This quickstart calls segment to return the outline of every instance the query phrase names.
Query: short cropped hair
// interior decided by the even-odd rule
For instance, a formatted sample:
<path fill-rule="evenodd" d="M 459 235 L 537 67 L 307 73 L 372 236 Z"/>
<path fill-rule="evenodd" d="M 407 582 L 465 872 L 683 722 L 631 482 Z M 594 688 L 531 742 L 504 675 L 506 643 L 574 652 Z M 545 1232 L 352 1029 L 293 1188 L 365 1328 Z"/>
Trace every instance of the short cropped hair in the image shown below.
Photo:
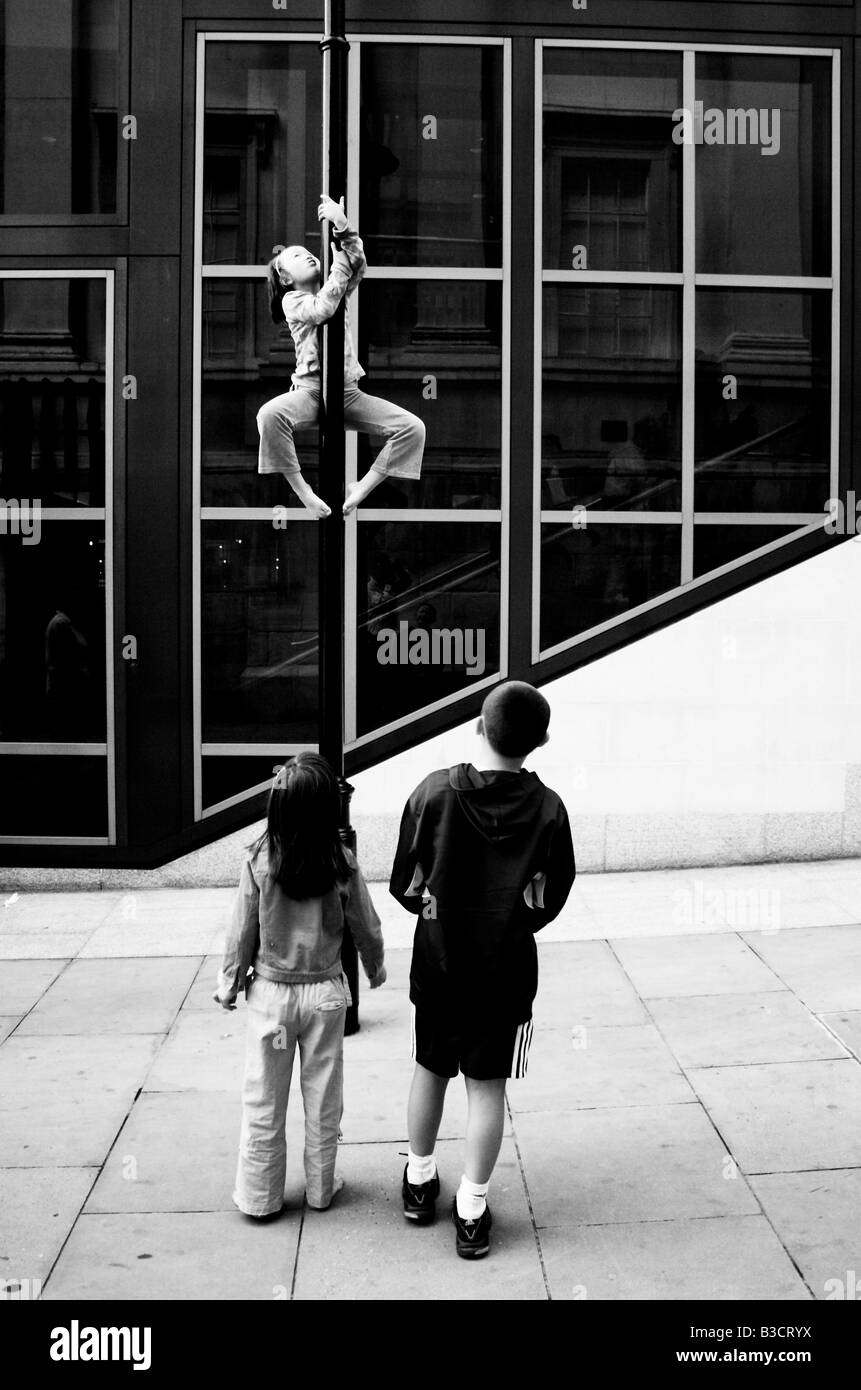
<path fill-rule="evenodd" d="M 543 743 L 550 721 L 550 706 L 544 696 L 530 684 L 519 681 L 506 681 L 495 688 L 485 699 L 481 713 L 484 723 L 485 736 L 495 752 L 504 757 L 524 757 Z"/>

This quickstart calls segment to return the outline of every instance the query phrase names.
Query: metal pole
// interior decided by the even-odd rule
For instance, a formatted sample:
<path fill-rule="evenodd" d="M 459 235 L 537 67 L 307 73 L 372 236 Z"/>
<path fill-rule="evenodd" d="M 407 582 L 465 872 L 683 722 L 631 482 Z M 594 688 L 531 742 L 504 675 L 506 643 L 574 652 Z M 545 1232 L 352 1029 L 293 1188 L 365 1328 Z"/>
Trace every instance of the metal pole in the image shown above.
<path fill-rule="evenodd" d="M 342 510 L 345 482 L 344 387 L 344 337 L 345 309 L 343 301 L 335 314 L 322 329 L 322 369 L 323 403 L 320 457 L 320 494 L 333 511 L 331 517 L 319 523 L 320 663 L 321 703 L 320 750 L 336 771 L 341 789 L 341 839 L 355 850 L 355 833 L 350 823 L 349 804 L 353 789 L 344 778 L 344 524 Z M 319 45 L 323 56 L 323 190 L 337 201 L 347 190 L 347 59 L 349 48 L 345 35 L 345 0 L 325 0 L 324 36 Z M 349 1035 L 358 1031 L 358 958 L 351 935 L 345 931 L 341 955 L 354 1003 L 347 1013 L 345 1032 Z M 324 278 L 331 268 L 328 227 L 324 229 L 321 257 Z"/>

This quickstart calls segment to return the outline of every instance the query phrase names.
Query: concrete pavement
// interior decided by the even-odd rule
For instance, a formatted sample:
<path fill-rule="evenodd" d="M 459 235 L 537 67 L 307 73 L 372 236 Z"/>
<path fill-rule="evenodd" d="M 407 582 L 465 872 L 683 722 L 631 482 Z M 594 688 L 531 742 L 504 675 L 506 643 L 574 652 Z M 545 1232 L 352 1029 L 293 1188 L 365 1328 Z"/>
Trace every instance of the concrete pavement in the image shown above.
<path fill-rule="evenodd" d="M 328 1213 L 303 1207 L 301 1098 L 291 1098 L 287 1213 L 263 1227 L 239 1217 L 231 1203 L 243 1054 L 243 1007 L 228 1015 L 210 1001 L 231 891 L 226 889 L 4 894 L 0 903 L 0 1280 L 52 1299 L 741 1299 L 809 1300 L 856 1296 L 861 1260 L 861 860 L 581 877 L 562 918 L 539 938 L 541 981 L 529 1077 L 509 1084 L 506 1136 L 491 1190 L 496 1232 L 490 1258 L 475 1265 L 456 1259 L 448 1210 L 460 1173 L 465 1108 L 462 1082 L 452 1083 L 438 1154 L 443 1190 L 436 1226 L 416 1230 L 400 1214 L 399 1185 L 406 1150 L 405 1104 L 410 1075 L 407 982 L 411 921 L 378 885 L 372 888 L 387 938 L 389 979 L 383 990 L 361 993 L 361 1032 L 346 1042 L 344 1141 L 338 1163 L 348 1185 Z"/>

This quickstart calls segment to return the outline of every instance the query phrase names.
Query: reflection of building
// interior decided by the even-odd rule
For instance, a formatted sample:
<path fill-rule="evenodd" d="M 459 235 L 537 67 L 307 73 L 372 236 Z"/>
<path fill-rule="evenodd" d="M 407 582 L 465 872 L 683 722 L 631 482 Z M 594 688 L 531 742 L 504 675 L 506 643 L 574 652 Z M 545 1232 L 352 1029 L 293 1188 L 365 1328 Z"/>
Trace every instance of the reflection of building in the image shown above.
<path fill-rule="evenodd" d="M 481 698 L 480 684 L 455 670 L 384 672 L 374 657 L 375 592 L 393 619 L 433 609 L 440 626 L 486 632 L 488 670 L 539 679 L 568 670 L 754 577 L 785 564 L 818 543 L 801 535 L 850 476 L 850 392 L 840 379 L 853 343 L 840 293 L 840 226 L 853 253 L 846 189 L 840 222 L 836 132 L 853 126 L 837 77 L 853 65 L 847 5 L 774 7 L 774 34 L 744 36 L 746 5 L 726 5 L 725 42 L 699 43 L 693 3 L 689 31 L 669 32 L 656 4 L 634 3 L 625 26 L 601 29 L 543 3 L 528 7 L 418 3 L 385 33 L 373 0 L 351 5 L 349 183 L 344 192 L 364 238 L 371 269 L 354 302 L 365 385 L 424 417 L 429 441 L 421 484 L 385 483 L 347 531 L 347 724 L 352 769 L 407 744 L 421 732 L 453 724 Z M 5 0 L 0 165 L 0 497 L 10 518 L 26 498 L 41 500 L 43 541 L 30 549 L 0 528 L 0 761 L 6 787 L 0 829 L 11 858 L 154 862 L 248 818 L 275 761 L 318 738 L 318 532 L 284 484 L 256 473 L 258 407 L 289 385 L 293 345 L 268 319 L 263 281 L 272 243 L 302 242 L 319 252 L 321 66 L 315 25 L 239 1 Z M 685 146 L 675 140 L 678 110 L 697 100 L 709 107 L 780 109 L 781 150 L 766 158 L 756 146 Z M 59 724 L 45 694 L 44 631 L 65 601 L 88 654 L 89 707 Z M 77 789 L 64 811 L 47 807 L 31 790 L 59 760 Z M 348 467 L 365 469 L 372 444 L 349 437 Z M 302 465 L 316 482 L 316 436 L 300 438 Z M 572 509 L 582 507 L 589 524 L 572 530 Z"/>

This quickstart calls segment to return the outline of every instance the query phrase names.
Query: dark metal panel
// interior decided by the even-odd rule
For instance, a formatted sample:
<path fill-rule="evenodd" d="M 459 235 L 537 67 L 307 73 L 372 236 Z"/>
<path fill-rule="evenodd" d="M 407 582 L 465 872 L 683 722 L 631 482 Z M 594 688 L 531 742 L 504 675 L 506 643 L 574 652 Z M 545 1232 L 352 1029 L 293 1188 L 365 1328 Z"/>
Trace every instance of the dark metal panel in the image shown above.
<path fill-rule="evenodd" d="M 137 139 L 129 141 L 131 168 L 130 214 L 132 254 L 178 254 L 180 240 L 182 111 L 182 16 L 175 0 L 135 0 L 132 12 L 131 114 L 137 119 Z"/>
<path fill-rule="evenodd" d="M 855 0 L 704 0 L 587 0 L 587 9 L 575 10 L 572 0 L 451 0 L 417 0 L 406 9 L 402 0 L 347 0 L 347 28 L 364 23 L 380 23 L 395 33 L 413 25 L 477 27 L 488 33 L 497 26 L 511 33 L 545 27 L 576 32 L 597 26 L 627 28 L 658 26 L 663 28 L 703 26 L 784 29 L 798 26 L 820 30 L 835 24 L 851 29 Z M 280 8 L 280 0 L 183 0 L 182 15 L 209 21 L 240 20 L 249 23 L 280 23 L 290 27 L 310 24 L 312 28 L 322 28 L 322 5 L 309 0 L 287 0 L 287 8 Z"/>
<path fill-rule="evenodd" d="M 534 170 L 535 50 L 532 41 L 518 38 L 512 46 L 512 171 L 517 173 L 512 182 L 511 273 L 511 408 L 509 664 L 509 676 L 521 679 L 531 660 L 532 553 L 533 467 L 533 386 L 532 355 L 534 308 L 534 207 L 533 190 Z"/>
<path fill-rule="evenodd" d="M 123 558 L 125 553 L 128 504 L 126 481 L 127 407 L 122 398 L 122 380 L 128 369 L 128 266 L 124 259 L 115 264 L 114 303 L 114 348 L 113 357 L 114 379 L 113 408 L 113 479 L 112 487 L 114 564 L 113 569 L 113 630 L 109 638 L 113 643 L 114 673 L 114 741 L 116 828 L 117 845 L 128 842 L 127 684 L 124 663 L 121 659 L 121 640 L 125 632 L 126 594 L 126 572 Z"/>
<path fill-rule="evenodd" d="M 125 565 L 126 603 L 124 631 L 138 638 L 138 660 L 135 665 L 118 660 L 118 678 L 126 681 L 129 833 L 132 844 L 144 846 L 180 829 L 179 758 L 179 640 L 178 605 L 180 532 L 178 503 L 180 462 L 178 443 L 179 258 L 134 258 L 129 264 L 127 372 L 136 378 L 137 400 L 119 401 L 117 408 L 126 412 L 127 435 Z"/>

